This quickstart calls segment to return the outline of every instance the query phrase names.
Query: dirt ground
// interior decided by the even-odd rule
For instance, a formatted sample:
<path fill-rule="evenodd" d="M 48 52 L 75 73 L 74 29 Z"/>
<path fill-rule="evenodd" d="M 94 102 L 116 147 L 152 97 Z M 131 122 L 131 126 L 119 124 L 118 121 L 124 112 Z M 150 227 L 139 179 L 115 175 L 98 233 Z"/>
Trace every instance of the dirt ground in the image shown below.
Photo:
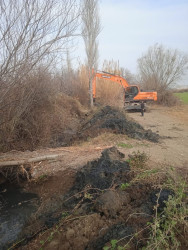
<path fill-rule="evenodd" d="M 99 157 L 102 151 L 106 148 L 113 146 L 117 146 L 119 150 L 125 153 L 125 157 L 134 151 L 143 151 L 147 153 L 152 161 L 158 164 L 164 164 L 171 165 L 175 167 L 185 167 L 188 163 L 188 105 L 175 108 L 160 107 L 156 106 L 150 108 L 150 111 L 145 113 L 143 118 L 139 113 L 128 113 L 127 115 L 132 118 L 146 129 L 150 129 L 154 132 L 158 133 L 161 137 L 158 144 L 145 140 L 136 140 L 121 134 L 113 134 L 109 132 L 104 133 L 93 138 L 88 137 L 86 141 L 78 143 L 70 147 L 49 148 L 36 150 L 37 151 L 28 151 L 22 152 L 13 150 L 7 153 L 0 154 L 0 161 L 17 160 L 22 160 L 35 157 L 49 155 L 60 155 L 55 159 L 33 163 L 32 166 L 33 171 L 32 176 L 36 178 L 43 174 L 53 174 L 59 171 L 63 171 L 68 168 L 71 169 L 79 168 L 88 162 Z"/>
<path fill-rule="evenodd" d="M 40 197 L 41 205 L 38 212 L 39 214 L 45 210 L 45 214 L 52 209 L 49 204 L 53 204 L 53 209 L 60 209 L 59 204 L 60 204 L 61 196 L 70 190 L 75 181 L 75 175 L 80 169 L 90 161 L 98 159 L 101 155 L 101 152 L 110 147 L 114 146 L 125 155 L 124 160 L 127 160 L 129 154 L 139 151 L 147 153 L 149 157 L 149 162 L 150 166 L 159 167 L 172 166 L 186 173 L 188 162 L 188 106 L 182 106 L 174 109 L 164 107 L 152 106 L 150 111 L 145 113 L 143 118 L 139 113 L 128 113 L 127 115 L 132 118 L 146 129 L 150 129 L 161 136 L 158 143 L 145 140 L 138 140 L 123 134 L 114 134 L 110 132 L 105 132 L 93 138 L 88 137 L 86 141 L 78 142 L 70 147 L 51 148 L 41 149 L 32 152 L 30 151 L 23 152 L 15 151 L 8 152 L 0 155 L 0 162 L 5 161 L 30 159 L 41 156 L 51 155 L 55 157 L 50 160 L 41 161 L 31 164 L 31 171 L 33 180 L 24 186 L 25 191 L 34 192 Z M 107 228 L 115 227 L 115 231 L 119 232 L 118 230 L 127 234 L 131 234 L 133 229 L 131 226 L 138 223 L 137 217 L 134 222 L 129 228 L 123 224 L 118 224 L 121 220 L 114 218 L 110 218 L 106 219 L 97 213 L 89 215 L 84 215 L 79 224 L 75 219 L 71 223 L 71 227 L 66 227 L 65 234 L 67 243 L 65 244 L 63 236 L 58 236 L 47 245 L 45 249 L 83 249 L 88 243 L 88 239 L 96 238 L 96 230 L 101 236 L 101 230 L 106 231 L 108 240 L 112 237 L 116 237 L 115 232 L 108 231 Z M 49 237 L 41 233 L 40 238 L 35 238 L 27 245 L 19 249 L 38 249 L 40 246 L 40 242 Z M 149 196 L 150 186 L 147 185 L 133 192 L 135 196 L 135 201 L 143 198 L 143 194 L 148 192 Z M 39 232 L 42 225 L 35 222 L 29 230 Z M 119 201 L 112 191 L 110 194 L 112 200 L 117 199 L 117 205 Z M 77 232 L 84 230 L 81 241 Z M 89 241 L 91 245 L 99 244 L 99 248 L 94 249 L 101 249 L 99 243 Z M 120 214 L 121 219 L 125 217 L 124 213 L 119 212 L 115 215 Z M 141 226 L 145 219 L 139 219 Z M 72 243 L 72 237 L 79 238 Z M 74 244 L 80 244 L 79 247 Z M 140 213 L 140 209 L 136 212 Z M 127 200 L 124 202 L 127 204 Z"/>
<path fill-rule="evenodd" d="M 142 148 L 150 157 L 153 161 L 159 164 L 169 165 L 180 168 L 187 168 L 188 164 L 188 105 L 186 106 L 182 106 L 174 108 L 160 107 L 156 106 L 151 108 L 150 112 L 146 112 L 142 118 L 138 113 L 129 113 L 129 115 L 142 125 L 146 129 L 150 129 L 154 132 L 160 133 L 158 134 L 163 137 L 160 141 L 161 142 L 156 144 L 152 143 L 148 143 L 148 146 Z"/>

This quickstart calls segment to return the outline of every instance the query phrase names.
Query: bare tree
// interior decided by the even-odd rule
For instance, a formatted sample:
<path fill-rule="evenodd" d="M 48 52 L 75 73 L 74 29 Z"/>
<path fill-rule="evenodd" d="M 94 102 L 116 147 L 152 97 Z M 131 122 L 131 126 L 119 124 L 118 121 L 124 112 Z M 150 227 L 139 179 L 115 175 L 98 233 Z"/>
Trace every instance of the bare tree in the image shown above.
<path fill-rule="evenodd" d="M 141 80 L 144 86 L 148 88 L 151 88 L 158 91 L 162 91 L 166 90 L 176 84 L 178 80 L 180 80 L 188 68 L 188 56 L 182 53 L 177 50 L 167 49 L 162 45 L 157 44 L 149 48 L 145 55 L 138 59 L 138 64 Z"/>
<path fill-rule="evenodd" d="M 104 60 L 102 68 L 104 72 L 105 71 L 113 74 L 120 75 L 120 70 L 119 61 L 115 61 L 112 59 L 110 60 Z"/>
<path fill-rule="evenodd" d="M 60 53 L 65 49 L 70 38 L 73 36 L 78 24 L 77 20 L 80 14 L 77 8 L 78 1 L 74 0 L 63 0 L 59 1 L 55 0 L 7 0 L 5 1 L 1 0 L 0 4 L 0 73 L 1 89 L 4 85 L 5 90 L 0 100 L 0 105 L 3 99 L 2 97 L 6 97 L 12 84 L 15 84 L 26 76 L 31 70 L 39 65 L 44 65 L 49 66 L 55 59 L 59 58 Z M 9 83 L 9 87 L 7 89 L 7 82 Z"/>
<path fill-rule="evenodd" d="M 98 0 L 84 0 L 83 3 L 83 8 L 82 19 L 83 23 L 82 34 L 84 40 L 86 53 L 87 57 L 88 77 L 89 79 L 89 91 L 90 105 L 93 106 L 93 88 L 92 84 L 93 76 L 93 68 L 95 71 L 97 67 L 98 57 L 98 45 L 97 38 L 100 32 L 100 21 L 98 7 Z"/>
<path fill-rule="evenodd" d="M 137 85 L 138 83 L 138 82 L 135 75 L 132 73 L 131 72 L 129 69 L 121 67 L 120 69 L 120 73 L 123 78 L 125 78 L 130 85 Z"/>
<path fill-rule="evenodd" d="M 46 88 L 40 88 L 40 85 L 45 83 L 45 74 L 49 74 L 55 64 L 62 60 L 62 56 L 66 51 L 70 41 L 74 36 L 79 24 L 78 20 L 80 16 L 80 5 L 79 0 L 0 0 L 0 140 L 4 136 L 5 140 L 9 140 L 8 136 L 13 134 L 13 132 L 20 122 L 21 117 L 28 113 L 33 103 L 37 104 L 36 95 L 40 89 L 39 98 Z"/>
<path fill-rule="evenodd" d="M 128 69 L 123 67 L 120 67 L 119 62 L 120 61 L 114 61 L 113 59 L 111 60 L 104 60 L 103 65 L 103 70 L 110 73 L 122 76 L 124 78 L 125 78 L 130 85 L 136 84 L 138 83 L 135 75 L 131 73 L 132 72 Z"/>

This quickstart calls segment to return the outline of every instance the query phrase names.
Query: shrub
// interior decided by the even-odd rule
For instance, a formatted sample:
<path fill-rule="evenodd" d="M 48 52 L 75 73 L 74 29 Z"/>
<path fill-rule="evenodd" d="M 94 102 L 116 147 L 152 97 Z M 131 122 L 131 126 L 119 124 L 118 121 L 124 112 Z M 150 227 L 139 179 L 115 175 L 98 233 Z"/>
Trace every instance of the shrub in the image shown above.
<path fill-rule="evenodd" d="M 147 224 L 150 225 L 150 237 L 148 241 L 147 246 L 143 249 L 157 249 L 155 250 L 162 249 L 185 249 L 187 244 L 186 243 L 186 236 L 188 231 L 188 227 L 187 218 L 188 211 L 186 203 L 186 193 L 187 185 L 185 181 L 181 179 L 180 181 L 173 183 L 174 182 L 170 179 L 167 180 L 170 181 L 170 185 L 166 185 L 174 191 L 174 196 L 169 196 L 168 201 L 165 202 L 165 206 L 164 210 L 160 213 L 158 211 L 158 204 L 154 207 L 155 211 L 155 216 L 153 222 Z M 160 192 L 159 195 L 160 197 Z"/>
<path fill-rule="evenodd" d="M 169 90 L 165 90 L 165 91 L 158 92 L 158 98 L 157 103 L 165 106 L 174 106 L 180 104 L 180 102 L 178 98 L 173 94 L 173 92 Z"/>
<path fill-rule="evenodd" d="M 58 82 L 61 93 L 62 92 L 69 96 L 71 96 L 75 98 L 83 105 L 88 106 L 89 102 L 89 80 L 87 74 L 86 67 L 83 65 L 81 65 L 77 71 L 72 70 L 70 71 L 63 71 L 62 75 L 58 76 Z"/>
<path fill-rule="evenodd" d="M 57 79 L 51 76 L 49 72 L 39 68 L 38 71 L 33 72 L 20 82 L 13 85 L 9 91 L 9 98 L 4 99 L 3 106 L 4 108 L 0 110 L 0 150 L 4 152 L 12 149 L 23 150 L 27 149 L 32 150 L 39 146 L 49 146 L 52 140 L 53 139 L 58 137 L 58 135 L 63 133 L 63 131 L 69 127 L 73 118 L 80 116 L 82 112 L 80 103 L 72 98 L 62 93 L 58 93 L 58 88 Z"/>
<path fill-rule="evenodd" d="M 130 155 L 129 156 L 128 163 L 129 161 L 130 166 L 134 168 L 138 168 L 142 169 L 146 166 L 145 165 L 149 158 L 145 152 L 142 152 L 142 153 L 139 151 L 135 152 L 134 152 Z"/>

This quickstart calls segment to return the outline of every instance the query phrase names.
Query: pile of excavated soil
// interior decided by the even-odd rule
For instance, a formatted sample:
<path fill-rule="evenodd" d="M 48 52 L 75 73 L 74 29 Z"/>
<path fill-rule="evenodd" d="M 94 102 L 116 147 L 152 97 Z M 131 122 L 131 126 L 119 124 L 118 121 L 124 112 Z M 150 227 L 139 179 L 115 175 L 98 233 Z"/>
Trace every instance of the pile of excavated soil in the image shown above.
<path fill-rule="evenodd" d="M 93 198 L 98 196 L 98 191 L 99 193 L 103 190 L 106 190 L 111 188 L 122 183 L 130 181 L 130 169 L 129 164 L 125 161 L 123 161 L 124 155 L 118 151 L 115 147 L 110 148 L 112 149 L 107 149 L 102 152 L 102 156 L 97 160 L 89 162 L 81 170 L 77 172 L 76 177 L 75 183 L 71 190 L 65 197 L 73 197 L 64 203 L 67 207 L 73 207 L 81 201 L 86 193 L 90 194 L 87 198 L 91 195 Z M 79 192 L 79 195 L 74 196 Z"/>
<path fill-rule="evenodd" d="M 139 139 L 145 139 L 154 142 L 158 142 L 159 138 L 159 135 L 155 133 L 150 130 L 146 130 L 139 124 L 134 121 L 127 118 L 126 113 L 122 110 L 109 106 L 105 106 L 92 115 L 86 122 L 84 122 L 82 127 L 80 131 L 79 132 L 78 136 L 80 139 L 84 139 L 90 137 L 94 137 L 106 131 L 110 131 L 115 133 L 118 134 L 125 134 L 130 137 L 132 138 Z"/>
<path fill-rule="evenodd" d="M 154 213 L 153 207 L 156 205 L 158 190 L 154 189 L 151 184 L 138 182 L 126 186 L 126 188 L 121 188 L 123 182 L 129 184 L 133 176 L 128 162 L 124 161 L 124 155 L 118 151 L 115 147 L 103 151 L 102 155 L 98 160 L 90 162 L 84 166 L 81 170 L 77 172 L 73 186 L 68 192 L 61 197 L 61 209 L 57 211 L 51 211 L 51 215 L 61 218 L 58 230 L 56 225 L 53 230 L 43 233 L 36 239 L 21 249 L 38 249 L 40 242 L 44 242 L 44 249 L 101 249 L 105 246 L 109 246 L 111 239 L 119 240 L 118 245 L 123 246 L 129 243 L 129 249 L 139 249 L 146 245 L 146 240 L 149 235 L 147 222 L 152 220 Z M 168 189 L 160 192 L 161 197 L 159 205 L 163 207 L 165 202 L 172 193 Z M 134 233 L 138 233 L 135 238 Z M 53 237 L 50 236 L 53 231 Z M 62 182 L 64 181 L 62 176 Z"/>

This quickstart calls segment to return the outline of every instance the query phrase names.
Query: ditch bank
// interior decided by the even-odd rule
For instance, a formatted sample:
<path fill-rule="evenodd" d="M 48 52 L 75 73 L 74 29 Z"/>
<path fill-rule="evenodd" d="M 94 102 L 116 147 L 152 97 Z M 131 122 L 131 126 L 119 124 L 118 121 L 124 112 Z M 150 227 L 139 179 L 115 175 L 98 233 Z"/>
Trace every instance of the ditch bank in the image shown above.
<path fill-rule="evenodd" d="M 76 142 L 83 141 L 87 140 L 89 138 L 93 138 L 105 132 L 111 132 L 117 134 L 123 134 L 129 137 L 134 138 L 140 140 L 145 139 L 154 142 L 158 142 L 160 138 L 158 134 L 151 131 L 150 129 L 146 130 L 138 123 L 131 119 L 127 117 L 126 112 L 122 109 L 109 106 L 105 106 L 96 110 L 96 111 L 89 115 L 85 117 L 80 124 L 76 131 L 71 129 L 67 129 L 63 134 L 59 136 L 58 143 L 56 146 L 69 146 Z"/>
<path fill-rule="evenodd" d="M 118 240 L 118 245 L 122 246 L 128 244 L 130 249 L 137 249 L 145 246 L 147 238 L 149 234 L 147 222 L 152 220 L 154 213 L 153 207 L 158 203 L 162 210 L 165 202 L 172 193 L 169 189 L 160 191 L 160 203 L 157 197 L 159 190 L 153 187 L 154 183 L 138 181 L 132 181 L 135 177 L 135 173 L 131 168 L 129 162 L 125 161 L 123 155 L 114 147 L 103 151 L 101 157 L 97 160 L 89 162 L 77 172 L 66 170 L 66 172 L 60 172 L 55 176 L 45 177 L 40 180 L 36 180 L 25 185 L 25 189 L 30 192 L 36 193 L 40 200 L 35 211 L 30 215 L 22 230 L 17 237 L 17 241 L 21 241 L 15 246 L 19 249 L 38 249 L 42 247 L 46 249 L 103 249 L 104 246 L 109 246 L 111 239 Z M 16 212 L 19 214 L 21 210 Z"/>

